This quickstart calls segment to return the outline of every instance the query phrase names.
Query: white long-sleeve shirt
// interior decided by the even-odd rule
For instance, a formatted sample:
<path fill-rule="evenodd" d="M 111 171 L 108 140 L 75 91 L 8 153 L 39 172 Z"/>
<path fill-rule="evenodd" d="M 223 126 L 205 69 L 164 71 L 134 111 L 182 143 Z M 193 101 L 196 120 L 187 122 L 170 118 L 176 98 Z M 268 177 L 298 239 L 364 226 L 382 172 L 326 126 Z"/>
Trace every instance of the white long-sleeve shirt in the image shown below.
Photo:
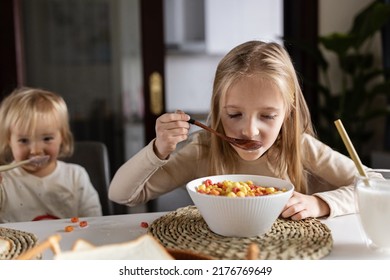
<path fill-rule="evenodd" d="M 85 217 L 90 216 L 101 216 L 102 212 L 98 194 L 91 182 L 87 172 L 84 168 L 78 165 L 57 161 L 56 169 L 50 174 L 42 178 L 30 174 L 21 168 L 14 169 L 1 174 L 3 178 L 0 184 L 0 223 L 28 221 L 55 218 Z"/>

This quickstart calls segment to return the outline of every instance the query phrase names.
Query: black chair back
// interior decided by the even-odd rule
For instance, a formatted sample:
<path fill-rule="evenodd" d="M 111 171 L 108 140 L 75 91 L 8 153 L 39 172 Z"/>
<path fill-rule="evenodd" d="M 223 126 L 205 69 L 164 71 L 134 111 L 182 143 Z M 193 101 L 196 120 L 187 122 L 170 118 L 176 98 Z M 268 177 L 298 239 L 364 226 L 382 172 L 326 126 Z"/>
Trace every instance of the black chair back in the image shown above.
<path fill-rule="evenodd" d="M 74 163 L 79 165 L 85 168 L 88 173 L 92 183 L 99 195 L 99 197 L 102 208 L 103 215 L 110 215 L 114 214 L 114 207 L 113 202 L 109 200 L 108 195 L 108 190 L 110 182 L 110 168 L 109 157 L 106 145 L 104 143 L 95 141 L 76 141 L 75 143 L 73 155 L 69 158 L 61 159 L 64 161 L 70 163 Z"/>

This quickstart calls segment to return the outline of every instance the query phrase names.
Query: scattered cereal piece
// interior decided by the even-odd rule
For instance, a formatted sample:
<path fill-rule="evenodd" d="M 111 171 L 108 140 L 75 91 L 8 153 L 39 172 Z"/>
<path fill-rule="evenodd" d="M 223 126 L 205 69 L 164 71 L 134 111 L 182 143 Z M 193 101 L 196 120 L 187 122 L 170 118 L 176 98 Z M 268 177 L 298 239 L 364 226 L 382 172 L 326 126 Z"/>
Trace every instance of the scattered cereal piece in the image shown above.
<path fill-rule="evenodd" d="M 143 228 L 148 228 L 149 226 L 147 222 L 141 222 L 140 226 Z"/>
<path fill-rule="evenodd" d="M 246 258 L 248 260 L 255 260 L 259 258 L 259 255 L 260 251 L 258 245 L 256 243 L 252 243 L 248 246 Z"/>
<path fill-rule="evenodd" d="M 65 232 L 72 232 L 74 229 L 74 227 L 69 225 L 70 226 L 66 226 L 65 228 Z"/>
<path fill-rule="evenodd" d="M 79 220 L 79 218 L 77 217 L 72 217 L 71 220 L 72 223 L 77 223 Z"/>
<path fill-rule="evenodd" d="M 84 227 L 88 226 L 88 225 L 87 221 L 80 221 L 79 225 L 80 227 Z"/>

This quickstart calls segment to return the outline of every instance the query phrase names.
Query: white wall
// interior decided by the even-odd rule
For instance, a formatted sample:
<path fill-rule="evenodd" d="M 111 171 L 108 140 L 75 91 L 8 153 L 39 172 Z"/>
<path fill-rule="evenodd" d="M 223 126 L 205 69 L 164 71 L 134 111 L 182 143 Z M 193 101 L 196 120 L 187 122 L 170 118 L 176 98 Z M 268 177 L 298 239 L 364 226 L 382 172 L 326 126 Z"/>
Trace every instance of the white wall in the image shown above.
<path fill-rule="evenodd" d="M 217 54 L 224 54 L 234 47 L 246 41 L 256 39 L 268 41 L 281 41 L 280 39 L 283 34 L 283 4 L 282 0 L 206 0 L 205 4 L 206 22 L 206 48 L 208 53 Z"/>
<path fill-rule="evenodd" d="M 170 112 L 180 109 L 186 112 L 193 113 L 205 113 L 209 108 L 214 74 L 218 63 L 222 56 L 216 56 L 204 54 L 193 54 L 188 56 L 180 55 L 167 55 L 165 63 L 166 93 L 166 109 Z"/>
<path fill-rule="evenodd" d="M 194 46 L 191 42 L 182 42 L 186 36 L 182 34 L 183 28 L 176 29 L 178 34 L 167 34 L 168 40 L 184 43 L 181 49 L 177 52 L 171 51 L 167 53 L 165 62 L 166 94 L 166 111 L 173 111 L 177 109 L 181 109 L 187 112 L 204 114 L 208 113 L 212 89 L 212 85 L 217 64 L 228 51 L 237 45 L 249 40 L 258 39 L 269 41 L 279 41 L 283 33 L 283 9 L 282 0 L 204 0 L 204 16 L 198 17 L 205 20 L 204 24 L 205 30 L 204 43 L 197 42 L 195 52 L 189 52 L 188 49 Z M 169 0 L 169 4 L 176 1 L 180 7 L 188 0 Z M 171 27 L 174 15 L 170 14 L 166 25 Z M 181 14 L 177 16 L 182 20 L 186 17 Z M 179 19 L 175 24 L 181 24 Z"/>

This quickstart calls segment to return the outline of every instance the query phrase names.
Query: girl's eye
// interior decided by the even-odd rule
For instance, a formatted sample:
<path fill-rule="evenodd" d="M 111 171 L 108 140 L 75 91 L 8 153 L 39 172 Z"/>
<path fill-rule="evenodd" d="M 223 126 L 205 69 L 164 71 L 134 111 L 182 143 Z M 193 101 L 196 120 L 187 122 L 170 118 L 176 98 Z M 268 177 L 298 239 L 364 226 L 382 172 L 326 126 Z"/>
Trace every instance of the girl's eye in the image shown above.
<path fill-rule="evenodd" d="M 262 117 L 266 119 L 273 120 L 278 116 L 276 115 L 262 115 Z"/>
<path fill-rule="evenodd" d="M 236 118 L 241 116 L 243 114 L 239 113 L 235 113 L 237 114 L 228 114 L 228 117 L 231 118 Z"/>
<path fill-rule="evenodd" d="M 17 140 L 19 141 L 17 142 L 24 144 L 26 144 L 30 141 L 26 138 L 21 138 Z"/>
<path fill-rule="evenodd" d="M 43 140 L 46 142 L 50 141 L 54 139 L 54 137 L 50 136 L 46 136 L 46 138 L 45 136 Z"/>

